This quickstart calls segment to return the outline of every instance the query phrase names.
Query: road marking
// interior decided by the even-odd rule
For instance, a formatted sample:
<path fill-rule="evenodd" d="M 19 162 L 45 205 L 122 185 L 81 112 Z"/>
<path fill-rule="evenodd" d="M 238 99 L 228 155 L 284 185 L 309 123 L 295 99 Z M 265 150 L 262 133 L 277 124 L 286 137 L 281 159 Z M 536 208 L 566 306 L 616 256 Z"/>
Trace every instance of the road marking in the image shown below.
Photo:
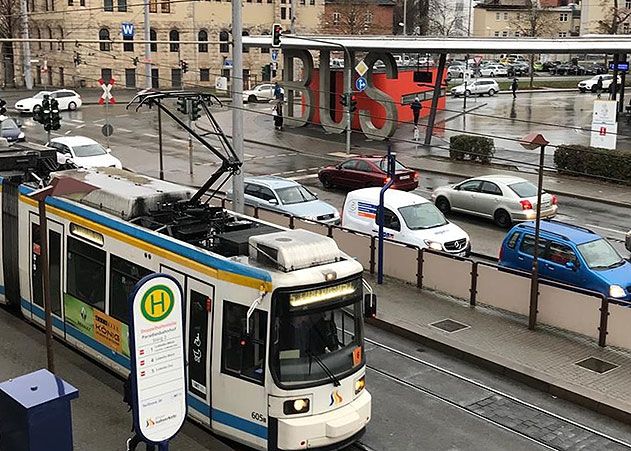
<path fill-rule="evenodd" d="M 80 124 L 82 125 L 78 125 L 74 128 L 76 129 L 80 129 L 85 127 L 85 124 Z"/>
<path fill-rule="evenodd" d="M 71 133 L 72 131 L 73 130 L 69 130 L 65 132 L 65 135 L 67 135 Z"/>
<path fill-rule="evenodd" d="M 328 155 L 345 158 L 351 157 L 355 157 L 358 155 L 356 154 L 350 153 L 348 154 L 344 152 L 330 152 L 332 153 L 328 153 Z"/>
<path fill-rule="evenodd" d="M 301 180 L 311 179 L 319 177 L 318 176 L 318 174 L 308 174 L 306 175 L 297 176 L 291 177 L 286 177 L 290 180 L 296 181 Z"/>
<path fill-rule="evenodd" d="M 82 120 L 74 119 L 70 119 L 71 123 L 72 122 L 83 124 L 85 122 Z"/>
<path fill-rule="evenodd" d="M 306 169 L 300 169 L 298 170 L 294 171 L 298 173 L 301 172 L 305 172 L 308 170 Z"/>
<path fill-rule="evenodd" d="M 591 227 L 603 230 L 610 232 L 619 234 L 624 235 L 626 235 L 626 232 L 621 231 L 609 228 L 603 227 L 597 225 L 589 224 L 584 224 L 588 227 Z"/>
<path fill-rule="evenodd" d="M 187 141 L 179 139 L 173 138 L 171 138 L 171 141 L 178 143 L 181 143 L 186 144 L 187 142 Z"/>
<path fill-rule="evenodd" d="M 319 170 L 321 168 L 317 167 L 312 167 L 314 168 L 308 168 L 309 171 L 315 170 Z"/>
<path fill-rule="evenodd" d="M 248 158 L 253 158 L 256 156 L 251 154 L 246 153 L 243 155 Z"/>
<path fill-rule="evenodd" d="M 127 117 L 130 115 L 128 114 L 118 114 L 120 115 L 116 115 L 116 117 Z"/>
<path fill-rule="evenodd" d="M 146 133 L 143 133 L 143 136 L 151 137 L 153 138 L 157 138 L 158 136 L 158 135 Z"/>
<path fill-rule="evenodd" d="M 132 133 L 132 130 L 127 129 L 123 128 L 118 128 L 119 131 L 128 133 Z"/>
<path fill-rule="evenodd" d="M 104 123 L 106 119 L 101 119 L 93 121 L 94 124 L 100 123 Z"/>

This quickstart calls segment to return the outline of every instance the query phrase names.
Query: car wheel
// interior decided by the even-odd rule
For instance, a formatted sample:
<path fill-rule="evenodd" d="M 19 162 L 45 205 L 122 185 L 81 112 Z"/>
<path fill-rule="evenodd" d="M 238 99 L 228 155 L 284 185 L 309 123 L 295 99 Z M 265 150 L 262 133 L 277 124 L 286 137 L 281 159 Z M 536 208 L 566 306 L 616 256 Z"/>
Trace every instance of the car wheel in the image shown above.
<path fill-rule="evenodd" d="M 585 93 L 586 91 L 586 89 L 584 88 L 579 88 L 579 90 L 581 93 Z"/>
<path fill-rule="evenodd" d="M 450 212 L 451 208 L 449 201 L 444 197 L 441 196 L 436 199 L 435 204 L 438 209 L 443 213 L 446 214 Z"/>
<path fill-rule="evenodd" d="M 509 214 L 504 210 L 500 209 L 495 212 L 494 217 L 494 221 L 499 227 L 504 228 L 508 228 L 512 225 L 512 221 Z"/>
<path fill-rule="evenodd" d="M 495 76 L 494 72 L 490 72 L 489 76 L 491 77 L 491 78 Z"/>
<path fill-rule="evenodd" d="M 464 94 L 466 95 L 464 96 L 471 96 L 471 91 L 467 89 Z"/>
<path fill-rule="evenodd" d="M 256 103 L 257 101 L 257 97 L 254 95 L 250 95 L 248 98 L 248 102 L 251 103 Z"/>
<path fill-rule="evenodd" d="M 493 89 L 489 89 L 488 94 L 490 96 L 494 96 L 495 94 L 495 90 Z"/>
<path fill-rule="evenodd" d="M 323 185 L 326 189 L 330 189 L 334 186 L 331 180 L 330 176 L 327 176 L 325 175 L 321 177 L 321 181 Z"/>
<path fill-rule="evenodd" d="M 68 105 L 68 111 L 75 111 L 77 108 L 77 104 L 75 102 L 71 101 Z"/>

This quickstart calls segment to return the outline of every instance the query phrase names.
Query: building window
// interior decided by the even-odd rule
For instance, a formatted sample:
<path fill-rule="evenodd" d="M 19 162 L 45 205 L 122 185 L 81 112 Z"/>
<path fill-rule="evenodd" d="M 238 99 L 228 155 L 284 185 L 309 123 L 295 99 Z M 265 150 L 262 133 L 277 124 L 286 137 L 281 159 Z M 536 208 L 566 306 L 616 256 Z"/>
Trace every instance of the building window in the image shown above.
<path fill-rule="evenodd" d="M 150 41 L 157 41 L 157 33 L 155 29 L 151 28 L 150 31 Z M 156 42 L 151 42 L 150 45 L 150 51 L 154 53 L 157 53 L 158 50 Z"/>
<path fill-rule="evenodd" d="M 121 258 L 111 254 L 110 259 L 110 298 L 109 315 L 129 325 L 129 316 L 128 297 L 135 284 L 142 278 L 152 273 L 152 271 Z M 128 76 L 132 76 L 135 82 L 135 69 L 126 69 L 126 84 L 129 80 Z M 134 83 L 130 86 L 126 87 L 134 87 Z"/>
<path fill-rule="evenodd" d="M 73 0 L 68 0 L 68 6 L 73 6 L 74 4 Z"/>
<path fill-rule="evenodd" d="M 629 34 L 630 30 L 630 24 L 628 23 L 624 23 L 623 26 L 623 34 Z"/>
<path fill-rule="evenodd" d="M 627 9 L 631 9 L 631 0 L 626 0 L 625 3 L 625 8 Z"/>
<path fill-rule="evenodd" d="M 560 16 L 560 22 L 567 22 L 568 20 L 569 14 L 567 13 L 561 13 Z"/>
<path fill-rule="evenodd" d="M 104 11 L 107 12 L 113 12 L 113 0 L 104 0 L 103 4 L 104 6 Z"/>
<path fill-rule="evenodd" d="M 127 0 L 118 0 L 117 5 L 118 12 L 127 12 Z"/>
<path fill-rule="evenodd" d="M 499 31 L 495 31 L 494 34 L 495 37 L 499 37 L 500 36 L 500 32 Z"/>
<path fill-rule="evenodd" d="M 169 46 L 170 52 L 178 52 L 180 47 L 179 44 L 179 32 L 176 30 L 171 30 L 169 33 L 169 39 L 170 43 Z"/>
<path fill-rule="evenodd" d="M 99 32 L 99 40 L 104 41 L 110 41 L 110 37 L 109 30 L 106 28 L 102 28 Z M 111 49 L 111 43 L 109 42 L 100 42 L 99 46 L 101 51 L 110 51 Z"/>
<path fill-rule="evenodd" d="M 136 87 L 136 69 L 134 68 L 127 68 L 129 69 L 125 69 L 125 86 L 128 88 L 132 88 Z"/>
<path fill-rule="evenodd" d="M 249 53 L 249 48 L 244 46 L 243 45 L 243 50 L 242 48 L 243 53 Z M 245 30 L 243 31 L 242 32 L 242 36 L 249 36 L 249 32 Z"/>
<path fill-rule="evenodd" d="M 503 15 L 503 19 L 506 21 L 509 20 L 509 13 L 507 12 L 506 11 Z"/>
<path fill-rule="evenodd" d="M 101 71 L 101 79 L 105 81 L 108 81 L 112 79 L 112 69 L 110 68 L 102 68 Z"/>
<path fill-rule="evenodd" d="M 124 42 L 123 45 L 123 50 L 126 52 L 133 52 L 134 50 L 133 37 L 131 36 L 124 36 L 123 39 L 125 41 L 132 41 L 130 42 Z"/>
<path fill-rule="evenodd" d="M 222 30 L 219 34 L 219 39 L 220 43 L 219 48 L 220 53 L 228 53 L 229 51 L 229 43 L 228 45 L 229 36 L 228 32 Z"/>
<path fill-rule="evenodd" d="M 497 12 L 495 16 L 495 20 L 497 21 L 501 20 L 501 13 Z"/>
<path fill-rule="evenodd" d="M 281 20 L 286 20 L 287 18 L 287 11 L 286 7 L 281 7 Z"/>
<path fill-rule="evenodd" d="M 80 6 L 86 6 L 85 1 L 86 0 L 80 0 Z"/>
<path fill-rule="evenodd" d="M 41 39 L 41 32 L 38 28 L 37 31 L 37 39 Z M 40 41 L 38 41 L 38 49 L 41 50 L 42 50 L 42 42 Z"/>
<path fill-rule="evenodd" d="M 341 20 L 341 14 L 338 12 L 333 12 L 333 16 L 332 14 L 333 20 L 333 25 L 339 25 Z"/>
<path fill-rule="evenodd" d="M 567 36 L 567 32 L 559 32 L 558 35 L 559 38 L 566 38 Z"/>
<path fill-rule="evenodd" d="M 157 0 L 149 0 L 149 12 L 152 13 L 157 13 Z"/>
<path fill-rule="evenodd" d="M 208 41 L 208 34 L 206 30 L 200 30 L 198 34 L 198 41 Z M 206 43 L 199 43 L 198 46 L 198 52 L 201 53 L 208 53 L 208 44 Z"/>
<path fill-rule="evenodd" d="M 508 35 L 508 31 L 503 31 L 502 33 L 502 37 L 507 37 Z"/>
<path fill-rule="evenodd" d="M 161 12 L 164 13 L 170 13 L 170 1 L 163 1 L 161 4 Z"/>
<path fill-rule="evenodd" d="M 35 10 L 35 0 L 29 0 L 31 1 L 27 1 L 27 11 L 30 12 L 34 12 Z"/>
<path fill-rule="evenodd" d="M 60 25 L 59 29 L 59 33 L 60 39 L 64 40 L 64 32 L 62 27 Z M 64 51 L 65 49 L 65 44 L 62 40 L 62 42 L 60 42 L 58 50 Z"/>
<path fill-rule="evenodd" d="M 179 89 L 183 88 L 182 87 L 182 69 L 180 68 L 172 68 L 171 71 L 171 82 L 172 88 Z"/>
<path fill-rule="evenodd" d="M 367 11 L 365 17 L 365 21 L 366 25 L 370 25 L 373 23 L 374 15 L 372 12 L 373 11 Z"/>
<path fill-rule="evenodd" d="M 71 296 L 102 311 L 105 311 L 106 259 L 106 251 L 87 244 L 75 238 L 67 237 L 67 244 L 68 248 L 67 255 L 67 293 Z"/>
<path fill-rule="evenodd" d="M 515 32 L 515 37 L 520 37 L 520 32 L 518 31 Z"/>
<path fill-rule="evenodd" d="M 155 68 L 151 68 L 151 76 L 152 88 L 157 89 L 159 89 L 159 82 L 160 78 L 159 73 L 159 69 Z"/>
<path fill-rule="evenodd" d="M 49 27 L 47 27 L 48 33 L 48 38 L 50 39 L 49 44 L 49 48 L 52 52 L 53 48 L 53 41 L 52 43 L 53 36 L 52 29 Z"/>
<path fill-rule="evenodd" d="M 315 0 L 310 0 L 309 3 L 309 4 L 313 6 L 314 4 L 315 6 Z"/>
<path fill-rule="evenodd" d="M 200 81 L 203 82 L 209 82 L 210 80 L 210 70 L 206 68 L 207 69 L 200 69 Z"/>
<path fill-rule="evenodd" d="M 306 3 L 306 1 L 304 0 L 300 0 L 300 5 L 305 5 Z"/>

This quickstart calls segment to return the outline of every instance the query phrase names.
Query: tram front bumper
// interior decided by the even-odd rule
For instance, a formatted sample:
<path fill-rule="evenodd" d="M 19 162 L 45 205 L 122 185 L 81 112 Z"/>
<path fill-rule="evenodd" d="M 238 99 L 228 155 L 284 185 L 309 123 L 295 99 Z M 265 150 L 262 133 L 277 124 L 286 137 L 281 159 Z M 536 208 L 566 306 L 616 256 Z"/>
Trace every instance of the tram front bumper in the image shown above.
<path fill-rule="evenodd" d="M 365 389 L 361 395 L 350 403 L 337 409 L 324 413 L 298 418 L 284 418 L 278 419 L 278 449 L 288 450 L 326 447 L 331 447 L 338 443 L 342 443 L 365 428 L 371 417 L 371 395 Z"/>

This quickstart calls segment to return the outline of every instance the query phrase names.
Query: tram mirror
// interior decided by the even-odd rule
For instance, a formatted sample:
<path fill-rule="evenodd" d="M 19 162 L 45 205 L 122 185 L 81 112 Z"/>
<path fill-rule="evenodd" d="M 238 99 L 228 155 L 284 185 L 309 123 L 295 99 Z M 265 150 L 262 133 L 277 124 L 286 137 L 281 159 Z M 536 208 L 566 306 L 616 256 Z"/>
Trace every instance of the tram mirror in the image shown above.
<path fill-rule="evenodd" d="M 374 294 L 364 294 L 364 318 L 375 318 L 377 311 L 377 296 Z"/>
<path fill-rule="evenodd" d="M 268 200 L 268 203 L 274 205 L 278 205 L 278 201 L 274 198 Z"/>

